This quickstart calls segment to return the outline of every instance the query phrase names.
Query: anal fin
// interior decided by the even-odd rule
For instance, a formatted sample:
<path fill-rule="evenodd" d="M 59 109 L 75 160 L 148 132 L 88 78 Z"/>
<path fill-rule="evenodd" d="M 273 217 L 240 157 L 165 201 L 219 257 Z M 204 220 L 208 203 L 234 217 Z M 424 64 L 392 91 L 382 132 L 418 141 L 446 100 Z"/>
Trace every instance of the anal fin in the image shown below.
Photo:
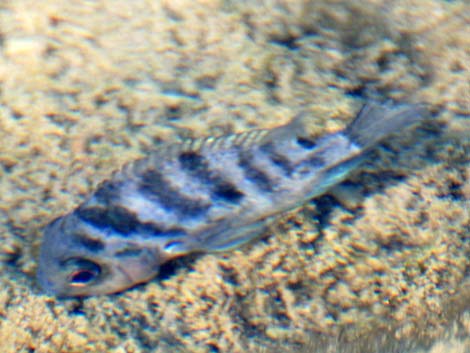
<path fill-rule="evenodd" d="M 225 251 L 233 249 L 256 238 L 256 237 L 260 236 L 267 227 L 272 217 L 237 228 L 228 228 L 204 238 L 200 240 L 197 250 L 204 251 L 210 251 L 214 252 Z"/>

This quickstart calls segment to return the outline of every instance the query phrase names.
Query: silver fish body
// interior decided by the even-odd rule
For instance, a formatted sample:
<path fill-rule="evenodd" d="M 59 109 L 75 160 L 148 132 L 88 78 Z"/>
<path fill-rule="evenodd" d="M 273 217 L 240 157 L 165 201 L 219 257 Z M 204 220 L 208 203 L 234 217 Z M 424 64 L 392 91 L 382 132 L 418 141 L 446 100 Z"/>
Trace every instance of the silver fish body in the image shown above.
<path fill-rule="evenodd" d="M 372 103 L 364 106 L 357 116 L 344 130 L 315 139 L 308 134 L 302 119 L 295 119 L 289 124 L 270 130 L 256 130 L 245 133 L 190 141 L 164 146 L 148 156 L 126 166 L 100 185 L 90 197 L 73 211 L 54 220 L 45 229 L 39 257 L 38 280 L 47 292 L 60 296 L 84 296 L 117 292 L 149 280 L 157 274 L 161 264 L 173 258 L 193 252 L 222 251 L 235 247 L 257 236 L 275 215 L 305 202 L 323 193 L 332 186 L 343 180 L 363 159 L 364 153 L 392 133 L 399 132 L 422 119 L 426 112 L 422 105 L 398 105 L 394 107 Z"/>

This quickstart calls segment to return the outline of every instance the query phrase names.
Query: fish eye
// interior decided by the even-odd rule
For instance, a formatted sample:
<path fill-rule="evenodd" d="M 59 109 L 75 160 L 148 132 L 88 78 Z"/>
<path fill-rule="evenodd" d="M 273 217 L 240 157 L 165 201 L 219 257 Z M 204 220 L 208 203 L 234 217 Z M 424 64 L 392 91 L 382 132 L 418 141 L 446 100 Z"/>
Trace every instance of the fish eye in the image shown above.
<path fill-rule="evenodd" d="M 84 286 L 88 284 L 94 280 L 100 275 L 101 271 L 101 267 L 97 264 L 91 261 L 83 259 L 72 259 L 67 262 L 67 267 L 73 268 L 68 277 L 68 281 L 71 286 L 79 287 Z"/>
<path fill-rule="evenodd" d="M 70 279 L 70 283 L 74 285 L 78 285 L 85 284 L 91 281 L 95 276 L 95 275 L 92 271 L 86 270 L 79 270 L 71 274 Z"/>

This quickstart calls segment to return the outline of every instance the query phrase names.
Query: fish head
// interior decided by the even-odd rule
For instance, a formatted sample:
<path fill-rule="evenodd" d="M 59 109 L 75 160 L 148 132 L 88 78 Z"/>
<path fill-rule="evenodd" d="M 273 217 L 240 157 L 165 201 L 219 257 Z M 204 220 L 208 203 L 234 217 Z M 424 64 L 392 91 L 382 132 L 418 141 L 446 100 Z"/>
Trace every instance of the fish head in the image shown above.
<path fill-rule="evenodd" d="M 84 222 L 72 213 L 52 221 L 45 229 L 40 251 L 37 277 L 41 286 L 47 293 L 61 297 L 85 296 L 115 293 L 149 280 L 158 273 L 159 266 L 163 261 L 159 249 L 118 236 L 109 231 L 97 229 Z"/>

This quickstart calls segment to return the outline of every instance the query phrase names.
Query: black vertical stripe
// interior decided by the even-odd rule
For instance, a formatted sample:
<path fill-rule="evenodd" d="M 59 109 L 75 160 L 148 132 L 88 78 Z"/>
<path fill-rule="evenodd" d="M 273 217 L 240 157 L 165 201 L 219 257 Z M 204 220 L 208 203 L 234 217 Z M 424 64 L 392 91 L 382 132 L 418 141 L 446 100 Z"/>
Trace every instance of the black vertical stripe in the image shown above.
<path fill-rule="evenodd" d="M 326 166 L 327 164 L 322 153 L 318 152 L 310 154 L 305 160 L 304 160 L 298 165 L 303 166 L 308 166 L 314 168 L 322 168 Z"/>
<path fill-rule="evenodd" d="M 188 235 L 184 228 L 178 226 L 174 226 L 166 227 L 163 225 L 156 224 L 152 222 L 146 222 L 141 224 L 140 230 L 147 235 L 158 237 L 183 237 Z"/>
<path fill-rule="evenodd" d="M 218 181 L 214 181 L 213 194 L 218 198 L 231 203 L 239 203 L 244 196 L 244 193 L 241 191 L 234 185 L 221 179 Z"/>
<path fill-rule="evenodd" d="M 316 145 L 315 141 L 310 138 L 302 136 L 297 136 L 297 137 L 296 141 L 298 145 L 305 149 L 309 150 L 314 148 Z"/>
<path fill-rule="evenodd" d="M 182 228 L 173 226 L 168 228 L 152 222 L 140 222 L 136 214 L 120 206 L 112 205 L 108 207 L 96 206 L 85 206 L 79 207 L 76 211 L 76 215 L 84 221 L 100 229 L 110 228 L 115 231 L 123 235 L 128 235 L 133 232 L 140 232 L 148 236 L 153 236 L 157 237 L 161 236 L 166 237 L 170 236 L 175 237 L 181 237 L 187 235 L 186 231 Z M 104 249 L 104 244 L 98 239 L 88 237 L 87 234 L 77 233 L 73 235 L 79 244 L 92 251 L 96 252 Z"/>
<path fill-rule="evenodd" d="M 256 187 L 262 191 L 268 192 L 272 192 L 274 188 L 273 181 L 266 172 L 259 168 L 256 164 L 253 153 L 246 151 L 240 150 L 238 154 L 238 163 L 240 167 L 243 171 L 245 178 L 247 179 L 256 185 Z"/>
<path fill-rule="evenodd" d="M 215 198 L 223 200 L 230 203 L 239 203 L 244 196 L 244 193 L 240 190 L 234 184 L 227 180 L 221 175 L 211 170 L 208 162 L 205 157 L 196 151 L 184 151 L 178 157 L 181 167 L 185 170 L 192 176 L 196 178 L 208 186 L 211 191 L 211 193 Z"/>
<path fill-rule="evenodd" d="M 207 160 L 206 162 L 205 157 L 195 151 L 183 151 L 178 157 L 180 163 L 183 169 L 187 170 L 195 174 L 196 171 L 200 177 L 204 179 L 209 179 L 210 169 L 209 171 Z"/>
<path fill-rule="evenodd" d="M 209 209 L 210 205 L 209 203 L 189 197 L 176 188 L 171 186 L 160 171 L 153 169 L 148 169 L 141 175 L 141 179 L 139 185 L 139 190 L 145 195 L 156 197 L 160 205 L 166 209 L 176 212 L 183 215 L 195 216 L 203 214 Z"/>
<path fill-rule="evenodd" d="M 277 166 L 288 176 L 292 174 L 294 167 L 291 162 L 288 158 L 277 151 L 276 147 L 272 141 L 270 141 L 260 146 L 260 150 L 264 152 L 273 163 Z"/>
<path fill-rule="evenodd" d="M 119 199 L 121 184 L 118 182 L 112 180 L 108 180 L 101 183 L 96 190 L 94 195 L 98 202 L 104 205 L 110 204 Z"/>
<path fill-rule="evenodd" d="M 90 237 L 88 234 L 79 232 L 75 232 L 77 233 L 73 233 L 73 237 L 78 244 L 86 249 L 91 252 L 96 253 L 100 252 L 105 249 L 105 244 L 99 239 Z"/>
<path fill-rule="evenodd" d="M 80 207 L 76 211 L 77 216 L 81 218 L 84 221 L 91 224 L 96 227 L 101 229 L 110 228 L 119 233 L 124 235 L 128 235 L 136 230 L 139 225 L 139 221 L 136 215 L 132 212 L 121 206 L 111 204 L 105 207 L 99 206 Z"/>

